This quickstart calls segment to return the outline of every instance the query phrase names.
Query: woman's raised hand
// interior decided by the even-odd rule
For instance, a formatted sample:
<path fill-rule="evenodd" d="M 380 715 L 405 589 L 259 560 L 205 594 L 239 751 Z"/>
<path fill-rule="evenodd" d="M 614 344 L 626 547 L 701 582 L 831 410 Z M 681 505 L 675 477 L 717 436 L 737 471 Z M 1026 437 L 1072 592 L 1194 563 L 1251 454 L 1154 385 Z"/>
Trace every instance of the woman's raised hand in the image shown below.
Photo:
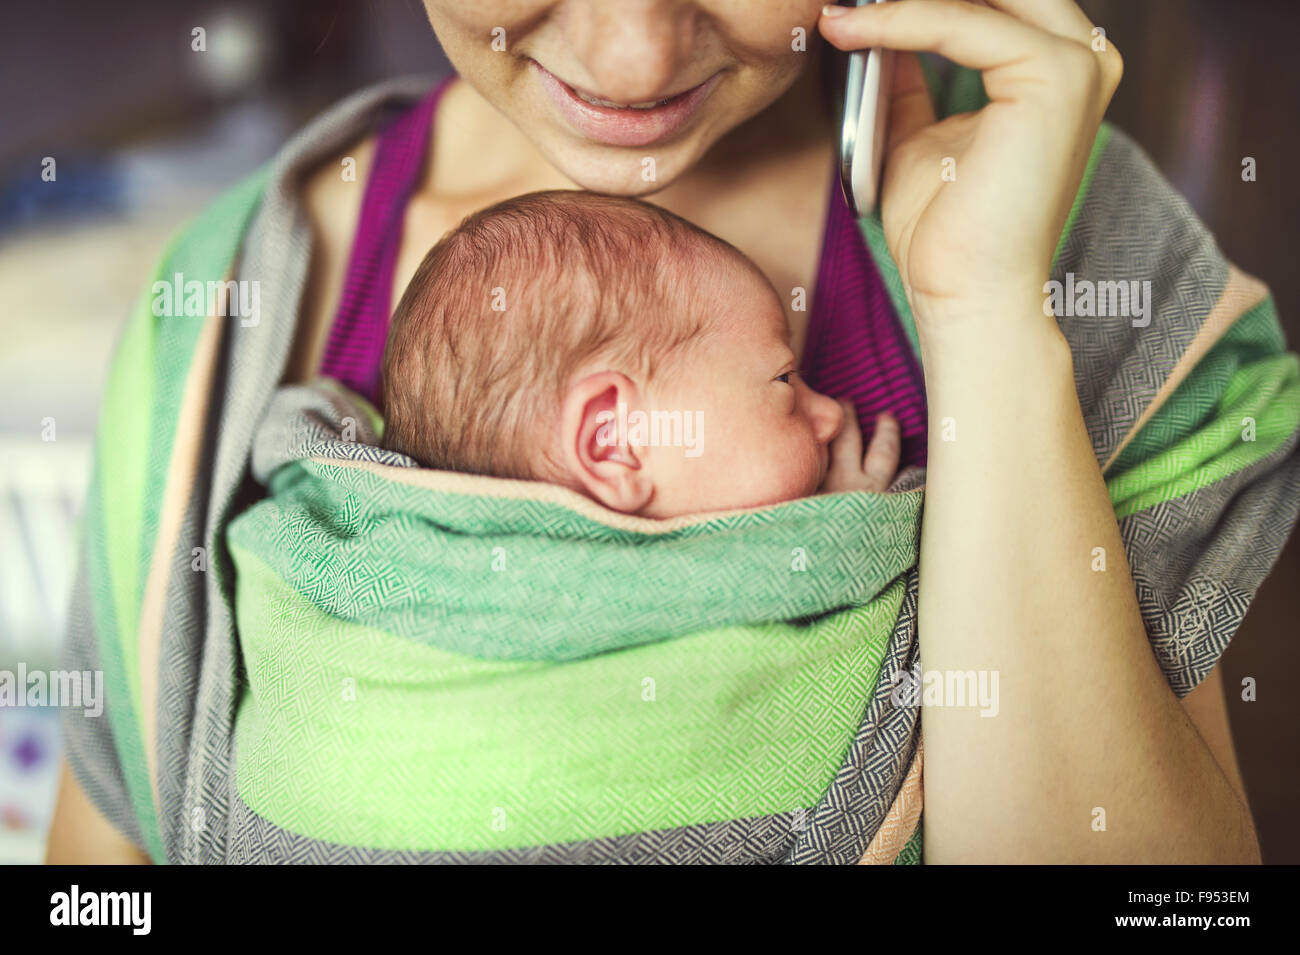
<path fill-rule="evenodd" d="M 882 217 L 886 241 L 899 268 L 922 336 L 967 315 L 990 317 L 1040 302 L 1056 246 L 1076 195 L 1099 124 L 1123 73 L 1121 56 L 1071 0 L 987 0 L 987 5 L 963 0 L 902 0 L 853 8 L 819 20 L 825 39 L 843 51 L 882 46 L 900 51 L 896 61 L 882 197 Z M 915 51 L 930 51 L 981 72 L 990 103 L 976 113 L 958 114 L 937 123 Z"/>

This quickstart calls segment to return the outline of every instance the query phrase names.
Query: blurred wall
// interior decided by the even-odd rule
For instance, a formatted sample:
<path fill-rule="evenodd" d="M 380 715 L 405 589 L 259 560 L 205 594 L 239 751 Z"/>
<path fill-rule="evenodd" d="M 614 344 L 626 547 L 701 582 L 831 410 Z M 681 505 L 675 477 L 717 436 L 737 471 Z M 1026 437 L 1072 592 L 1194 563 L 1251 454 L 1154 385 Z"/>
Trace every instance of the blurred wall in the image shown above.
<path fill-rule="evenodd" d="M 0 165 L 25 151 L 114 144 L 205 120 L 221 106 L 243 97 L 268 95 L 287 99 L 303 121 L 347 92 L 396 73 L 445 71 L 447 65 L 418 0 L 114 0 L 102 4 L 79 0 L 6 0 L 0 42 Z M 205 28 L 208 49 L 200 55 L 192 49 L 192 30 Z"/>

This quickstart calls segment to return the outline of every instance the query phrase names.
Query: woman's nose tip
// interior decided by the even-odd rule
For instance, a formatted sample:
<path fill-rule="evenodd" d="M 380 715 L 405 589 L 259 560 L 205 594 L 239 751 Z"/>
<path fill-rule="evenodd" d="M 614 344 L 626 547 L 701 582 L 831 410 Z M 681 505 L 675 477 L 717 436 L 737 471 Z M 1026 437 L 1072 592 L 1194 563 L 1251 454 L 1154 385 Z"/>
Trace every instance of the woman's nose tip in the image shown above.
<path fill-rule="evenodd" d="M 644 6 L 638 17 L 621 10 L 615 17 L 602 10 L 603 4 L 596 4 L 593 10 L 594 21 L 588 25 L 582 57 L 593 82 L 600 87 L 595 92 L 603 98 L 616 102 L 647 102 L 664 96 L 678 79 L 679 68 L 689 53 L 689 43 L 684 42 L 680 11 L 671 10 L 671 4 L 651 3 Z"/>

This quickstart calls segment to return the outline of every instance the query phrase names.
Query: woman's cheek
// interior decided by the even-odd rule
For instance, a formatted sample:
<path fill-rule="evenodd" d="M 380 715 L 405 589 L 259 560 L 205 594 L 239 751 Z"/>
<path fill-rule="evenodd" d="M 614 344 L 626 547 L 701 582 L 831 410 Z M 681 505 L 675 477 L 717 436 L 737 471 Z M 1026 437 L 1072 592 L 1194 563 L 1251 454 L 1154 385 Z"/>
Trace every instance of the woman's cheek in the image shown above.
<path fill-rule="evenodd" d="M 733 0 L 709 0 L 703 7 L 727 42 L 729 49 L 739 50 L 747 61 L 788 59 L 795 28 L 802 28 L 809 42 L 817 42 L 816 25 L 824 0 L 750 0 L 744 3 Z"/>
<path fill-rule="evenodd" d="M 550 0 L 534 0 L 530 3 L 514 2 L 507 0 L 477 0 L 473 3 L 466 3 L 462 0 L 424 0 L 426 15 L 434 27 L 450 26 L 461 34 L 490 38 L 492 27 L 500 27 L 509 36 L 514 33 L 517 25 L 531 21 L 547 6 Z"/>

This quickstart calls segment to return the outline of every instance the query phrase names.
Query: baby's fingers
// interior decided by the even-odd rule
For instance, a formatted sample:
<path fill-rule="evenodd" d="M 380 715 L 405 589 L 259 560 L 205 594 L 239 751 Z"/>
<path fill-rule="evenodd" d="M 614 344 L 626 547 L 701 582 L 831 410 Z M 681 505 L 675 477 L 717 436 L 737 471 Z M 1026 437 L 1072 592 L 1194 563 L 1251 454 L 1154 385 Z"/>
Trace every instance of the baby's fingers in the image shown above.
<path fill-rule="evenodd" d="M 878 492 L 884 492 L 892 483 L 898 469 L 901 452 L 901 430 L 898 421 L 886 411 L 877 417 L 876 428 L 862 463 L 862 469 L 867 481 L 868 489 Z"/>
<path fill-rule="evenodd" d="M 844 412 L 843 424 L 840 431 L 831 442 L 828 481 L 832 480 L 842 489 L 855 487 L 860 482 L 853 480 L 859 475 L 862 459 L 862 436 L 858 423 L 856 411 L 851 401 L 841 400 L 839 402 Z"/>

